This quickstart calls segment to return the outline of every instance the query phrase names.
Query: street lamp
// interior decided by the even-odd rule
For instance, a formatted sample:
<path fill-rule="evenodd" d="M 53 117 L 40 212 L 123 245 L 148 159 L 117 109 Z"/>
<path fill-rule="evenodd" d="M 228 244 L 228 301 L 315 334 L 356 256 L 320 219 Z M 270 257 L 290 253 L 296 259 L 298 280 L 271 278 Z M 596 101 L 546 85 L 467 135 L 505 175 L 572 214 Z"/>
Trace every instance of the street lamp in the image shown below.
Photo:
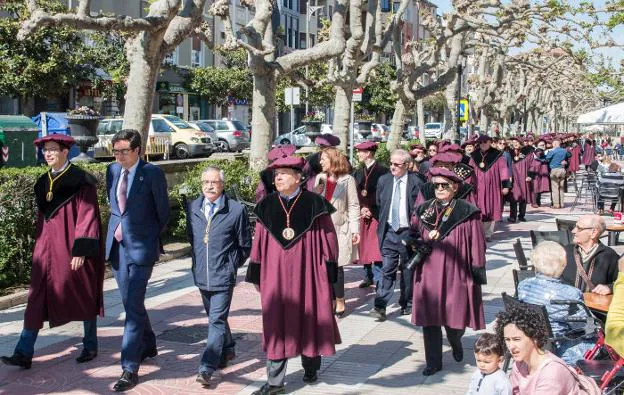
<path fill-rule="evenodd" d="M 466 59 L 464 56 L 460 55 L 458 60 L 457 73 L 457 96 L 456 101 L 457 99 L 456 112 L 456 127 L 455 142 L 459 144 L 461 138 L 460 127 L 461 123 L 460 110 L 462 95 L 461 97 L 462 83 L 462 74 L 465 67 Z M 464 111 L 468 111 L 467 107 Z"/>
<path fill-rule="evenodd" d="M 309 35 L 310 21 L 311 17 L 319 10 L 325 7 L 321 6 L 309 6 L 308 3 L 309 0 L 306 0 L 306 51 L 310 46 L 310 33 Z M 309 89 L 306 83 L 305 92 L 305 96 L 306 100 L 305 103 L 305 109 L 306 115 L 309 111 L 308 94 Z M 305 75 L 307 81 L 309 78 L 309 67 L 310 66 L 306 65 L 305 70 Z M 317 35 L 317 41 L 318 39 L 318 33 Z M 315 5 L 317 1 L 315 0 Z"/>

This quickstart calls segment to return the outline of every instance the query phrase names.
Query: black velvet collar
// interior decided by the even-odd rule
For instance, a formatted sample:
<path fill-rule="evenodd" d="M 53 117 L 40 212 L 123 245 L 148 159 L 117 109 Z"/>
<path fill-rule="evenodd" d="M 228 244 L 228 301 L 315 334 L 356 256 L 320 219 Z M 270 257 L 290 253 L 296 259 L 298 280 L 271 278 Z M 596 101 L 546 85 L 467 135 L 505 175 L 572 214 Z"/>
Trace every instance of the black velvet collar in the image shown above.
<path fill-rule="evenodd" d="M 523 146 L 520 151 L 526 156 L 527 156 L 534 152 L 535 150 L 536 149 L 532 146 Z"/>
<path fill-rule="evenodd" d="M 43 213 L 46 220 L 48 220 L 63 206 L 79 192 L 83 184 L 88 183 L 95 185 L 98 184 L 94 176 L 75 165 L 69 164 L 70 168 L 55 180 L 52 191 L 53 197 L 51 202 L 46 202 L 46 196 L 49 190 L 50 181 L 48 175 L 52 171 L 49 170 L 39 178 L 34 187 L 36 201 L 39 211 Z"/>
<path fill-rule="evenodd" d="M 480 212 L 480 210 L 476 207 L 462 199 L 455 199 L 455 207 L 446 221 L 442 222 L 438 229 L 440 233 L 438 240 L 442 240 L 457 226 L 465 221 L 472 216 Z M 427 230 L 430 231 L 434 229 L 433 225 L 422 219 L 426 216 L 425 211 L 433 204 L 440 205 L 435 199 L 431 199 L 417 207 L 416 212 L 420 219 L 420 221 Z"/>
<path fill-rule="evenodd" d="M 301 194 L 290 214 L 290 226 L 295 232 L 295 237 L 291 240 L 283 239 L 282 232 L 286 227 L 286 215 L 280 203 L 280 197 L 278 192 L 274 192 L 258 203 L 254 211 L 262 225 L 266 228 L 273 237 L 285 250 L 292 246 L 309 230 L 316 219 L 323 214 L 331 215 L 336 210 L 328 201 L 318 194 L 302 189 Z M 283 203 L 287 210 L 290 209 L 296 197 L 287 202 Z"/>
<path fill-rule="evenodd" d="M 503 151 L 501 151 L 491 147 L 483 156 L 480 150 L 476 150 L 470 154 L 478 169 L 484 172 L 488 171 L 493 164 L 495 163 L 497 159 L 503 155 Z M 479 166 L 482 161 L 485 163 L 484 169 Z"/>

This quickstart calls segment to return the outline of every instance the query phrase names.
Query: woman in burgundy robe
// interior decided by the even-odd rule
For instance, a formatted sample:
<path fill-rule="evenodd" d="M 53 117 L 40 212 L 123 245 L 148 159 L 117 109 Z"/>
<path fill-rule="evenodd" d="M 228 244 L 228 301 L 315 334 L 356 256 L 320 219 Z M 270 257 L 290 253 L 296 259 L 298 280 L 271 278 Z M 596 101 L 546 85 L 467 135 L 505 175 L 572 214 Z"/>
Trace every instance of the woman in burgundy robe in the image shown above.
<path fill-rule="evenodd" d="M 542 193 L 550 193 L 550 177 L 548 163 L 545 163 L 538 160 L 533 160 L 529 168 L 529 175 L 532 179 L 534 198 L 532 205 L 535 209 L 541 205 L 541 197 Z M 534 152 L 534 156 L 536 159 L 545 157 L 546 142 L 542 140 L 538 140 L 537 147 Z"/>
<path fill-rule="evenodd" d="M 568 172 L 573 174 L 580 170 L 580 147 L 576 142 L 572 142 L 570 147 L 567 148 L 570 153 Z"/>
<path fill-rule="evenodd" d="M 596 154 L 595 147 L 595 141 L 594 141 L 589 138 L 588 137 L 585 141 L 583 148 L 582 163 L 588 168 L 592 163 L 595 159 Z"/>
<path fill-rule="evenodd" d="M 527 146 L 522 148 L 518 139 L 512 139 L 514 146 L 512 152 L 513 187 L 511 191 L 512 199 L 510 203 L 510 223 L 516 220 L 525 221 L 525 217 L 527 202 L 532 201 L 533 190 L 532 181 L 529 176 L 529 170 L 534 158 L 533 151 L 533 147 Z"/>
<path fill-rule="evenodd" d="M 413 306 L 419 306 L 412 310 L 412 323 L 423 327 L 427 368 L 423 371 L 423 375 L 431 375 L 442 369 L 442 326 L 446 328 L 447 337 L 453 349 L 453 357 L 458 362 L 464 359 L 461 338 L 467 326 L 477 330 L 485 328 L 485 322 L 482 299 L 481 284 L 485 284 L 485 237 L 479 209 L 462 199 L 454 197 L 461 179 L 448 169 L 433 168 L 429 171 L 433 176 L 432 180 L 435 186 L 436 198 L 427 201 L 416 208 L 411 225 L 418 233 L 423 242 L 431 248 L 431 253 L 416 269 L 414 277 Z"/>

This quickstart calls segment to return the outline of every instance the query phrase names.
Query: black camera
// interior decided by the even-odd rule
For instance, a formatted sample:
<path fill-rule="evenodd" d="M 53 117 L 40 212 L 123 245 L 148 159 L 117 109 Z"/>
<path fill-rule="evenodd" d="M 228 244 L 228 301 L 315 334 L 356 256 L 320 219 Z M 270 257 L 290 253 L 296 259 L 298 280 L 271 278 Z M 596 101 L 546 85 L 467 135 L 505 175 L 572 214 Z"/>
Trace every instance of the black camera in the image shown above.
<path fill-rule="evenodd" d="M 411 256 L 409 260 L 405 263 L 405 268 L 409 270 L 413 270 L 418 267 L 422 266 L 424 262 L 431 253 L 433 249 L 429 245 L 420 239 L 412 238 L 405 238 L 400 241 L 411 251 Z"/>

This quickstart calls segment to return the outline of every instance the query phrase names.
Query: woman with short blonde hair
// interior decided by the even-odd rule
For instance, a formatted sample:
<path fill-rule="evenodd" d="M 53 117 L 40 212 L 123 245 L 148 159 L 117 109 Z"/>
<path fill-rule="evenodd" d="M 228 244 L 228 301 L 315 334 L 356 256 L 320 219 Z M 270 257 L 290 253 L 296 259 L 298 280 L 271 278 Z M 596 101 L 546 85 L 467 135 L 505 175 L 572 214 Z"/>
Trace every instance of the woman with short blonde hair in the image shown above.
<path fill-rule="evenodd" d="M 566 253 L 564 248 L 559 244 L 553 241 L 541 241 L 534 249 L 531 255 L 531 261 L 537 272 L 556 279 L 560 278 L 566 265 Z"/>

